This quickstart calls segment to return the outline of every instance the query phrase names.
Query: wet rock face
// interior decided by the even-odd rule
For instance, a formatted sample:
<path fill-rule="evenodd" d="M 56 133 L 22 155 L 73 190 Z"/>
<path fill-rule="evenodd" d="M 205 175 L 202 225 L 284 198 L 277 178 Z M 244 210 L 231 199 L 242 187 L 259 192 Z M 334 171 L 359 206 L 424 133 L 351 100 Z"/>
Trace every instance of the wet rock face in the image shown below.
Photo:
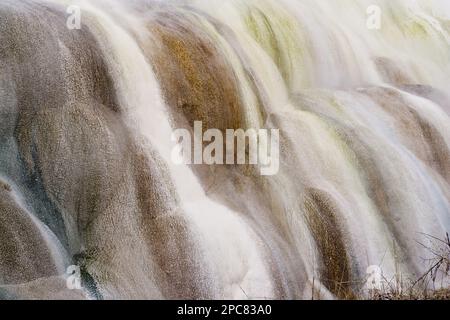
<path fill-rule="evenodd" d="M 98 167 L 92 168 L 93 162 L 111 163 L 107 157 L 108 151 L 95 146 L 100 145 L 107 128 L 111 127 L 110 122 L 114 122 L 114 114 L 116 109 L 111 82 L 92 36 L 88 32 L 68 33 L 65 24 L 65 18 L 59 9 L 44 6 L 31 2 L 25 2 L 19 6 L 12 4 L 1 7 L 8 18 L 2 25 L 2 61 L 8 61 L 8 67 L 3 70 L 13 79 L 16 110 L 9 110 L 16 113 L 14 136 L 18 150 L 18 158 L 24 162 L 23 175 L 31 175 L 41 182 L 42 191 L 59 210 L 63 208 L 75 215 L 79 192 L 75 189 L 80 187 L 79 179 L 88 174 L 91 179 L 83 190 L 92 196 L 98 191 L 89 189 L 105 174 L 106 170 L 113 170 L 106 166 L 103 170 Z M 80 201 L 95 212 L 95 195 L 93 199 Z M 108 153 L 115 157 L 121 153 L 114 149 Z M 111 128 L 112 133 L 120 127 L 116 122 L 115 128 Z M 70 219 L 77 220 L 76 215 Z M 116 143 L 111 143 L 111 149 Z"/>
<path fill-rule="evenodd" d="M 321 259 L 321 265 L 320 270 L 325 286 L 335 295 L 342 299 L 354 297 L 349 281 L 351 277 L 351 264 L 348 260 L 348 254 L 346 250 L 345 240 L 337 220 L 334 213 L 339 210 L 334 206 L 330 197 L 319 190 L 311 189 L 305 199 L 304 204 L 307 214 L 308 225 L 316 240 Z"/>
<path fill-rule="evenodd" d="M 395 90 L 383 88 L 373 88 L 364 92 L 369 96 L 385 110 L 391 114 L 395 120 L 396 124 L 395 128 L 398 132 L 403 143 L 410 150 L 420 159 L 445 179 L 449 184 L 450 180 L 450 152 L 446 144 L 445 139 L 436 127 L 428 120 L 416 110 L 410 108 L 408 101 L 401 93 Z M 430 88 L 426 88 L 422 86 L 405 86 L 408 91 L 414 92 L 420 96 L 428 97 L 432 98 L 438 96 L 438 92 Z"/>

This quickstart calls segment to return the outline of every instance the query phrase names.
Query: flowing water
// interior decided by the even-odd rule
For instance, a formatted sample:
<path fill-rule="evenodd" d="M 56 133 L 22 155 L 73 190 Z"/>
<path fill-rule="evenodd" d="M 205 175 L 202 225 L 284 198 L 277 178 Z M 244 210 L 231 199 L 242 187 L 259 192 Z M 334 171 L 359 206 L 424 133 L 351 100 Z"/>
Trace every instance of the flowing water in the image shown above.
<path fill-rule="evenodd" d="M 230 298 L 280 298 L 284 299 L 345 298 L 360 296 L 368 266 L 380 266 L 386 279 L 400 276 L 415 279 L 427 271 L 430 251 L 422 245 L 431 236 L 442 238 L 450 229 L 450 6 L 447 1 L 285 0 L 0 0 L 0 296 L 7 298 Z M 256 165 L 176 165 L 171 161 L 172 131 L 177 128 L 193 129 L 194 121 L 202 121 L 205 129 L 280 129 L 280 171 L 274 176 L 261 176 Z M 69 265 L 80 265 L 84 290 L 68 290 L 63 275 Z M 367 9 L 374 1 L 381 9 L 381 29 L 367 28 Z M 68 29 L 69 5 L 80 7 L 81 29 Z M 448 279 L 441 279 L 437 286 L 448 286 Z"/>

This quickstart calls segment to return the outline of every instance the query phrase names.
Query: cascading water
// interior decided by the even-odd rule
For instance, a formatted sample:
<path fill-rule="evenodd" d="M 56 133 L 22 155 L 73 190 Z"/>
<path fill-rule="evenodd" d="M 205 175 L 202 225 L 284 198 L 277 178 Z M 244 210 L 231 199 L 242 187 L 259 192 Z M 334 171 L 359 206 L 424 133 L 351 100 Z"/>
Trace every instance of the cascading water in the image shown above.
<path fill-rule="evenodd" d="M 73 0 L 0 0 L 0 298 L 216 298 L 280 298 L 284 299 L 347 298 L 362 295 L 359 286 L 369 266 L 380 266 L 386 279 L 398 276 L 417 278 L 429 268 L 423 236 L 443 237 L 450 229 L 450 6 L 447 1 L 285 0 Z M 202 121 L 204 129 L 280 129 L 280 165 L 278 174 L 263 177 L 253 165 L 176 165 L 171 159 L 173 129 L 193 129 L 194 121 Z M 80 266 L 84 290 L 68 290 L 63 274 L 70 265 Z M 368 29 L 366 9 L 374 2 L 381 8 L 381 29 Z M 81 9 L 81 28 L 67 27 L 69 5 Z M 438 286 L 449 286 L 448 278 L 442 278 Z"/>

